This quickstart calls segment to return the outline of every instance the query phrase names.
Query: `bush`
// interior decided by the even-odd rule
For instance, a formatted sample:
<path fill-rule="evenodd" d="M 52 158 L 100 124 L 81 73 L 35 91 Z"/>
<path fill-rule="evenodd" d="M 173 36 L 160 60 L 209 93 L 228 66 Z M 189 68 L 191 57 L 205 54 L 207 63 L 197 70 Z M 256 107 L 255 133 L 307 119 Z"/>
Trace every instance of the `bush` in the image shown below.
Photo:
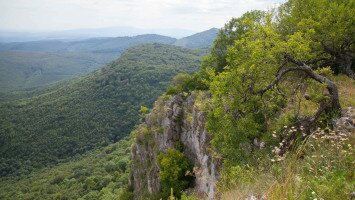
<path fill-rule="evenodd" d="M 159 166 L 161 170 L 160 173 L 160 177 L 162 188 L 162 193 L 165 200 L 170 194 L 172 188 L 176 197 L 180 198 L 182 191 L 187 188 L 192 181 L 192 177 L 186 174 L 191 171 L 192 167 L 189 161 L 184 154 L 174 148 L 170 148 L 165 153 L 161 153 L 158 157 Z"/>
<path fill-rule="evenodd" d="M 175 95 L 183 92 L 187 92 L 190 93 L 191 91 L 198 90 L 204 90 L 208 89 L 208 86 L 204 83 L 203 83 L 202 79 L 199 74 L 195 73 L 197 74 L 192 75 L 180 73 L 181 74 L 177 74 L 173 79 L 173 81 L 172 85 L 169 86 L 166 93 L 168 95 Z"/>
<path fill-rule="evenodd" d="M 119 199 L 124 200 L 129 200 L 133 199 L 133 192 L 131 191 L 127 188 L 125 188 L 119 196 L 118 200 Z"/>

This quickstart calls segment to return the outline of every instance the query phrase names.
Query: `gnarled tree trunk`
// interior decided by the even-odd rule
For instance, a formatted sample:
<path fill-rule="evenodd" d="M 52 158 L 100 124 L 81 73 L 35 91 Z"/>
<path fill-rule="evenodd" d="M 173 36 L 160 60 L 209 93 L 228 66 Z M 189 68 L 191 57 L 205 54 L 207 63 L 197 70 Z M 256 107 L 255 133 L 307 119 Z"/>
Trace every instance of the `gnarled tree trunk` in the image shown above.
<path fill-rule="evenodd" d="M 312 79 L 321 83 L 326 84 L 329 95 L 329 100 L 321 103 L 317 111 L 313 116 L 301 119 L 296 122 L 293 126 L 299 127 L 303 126 L 304 132 L 308 135 L 313 127 L 314 128 L 315 123 L 319 118 L 322 113 L 327 113 L 331 114 L 336 113 L 340 113 L 341 107 L 339 100 L 338 89 L 334 82 L 327 78 L 314 72 L 311 67 L 301 62 L 293 60 L 292 58 L 286 55 L 285 58 L 289 61 L 295 64 L 297 66 L 287 67 L 282 68 L 277 72 L 276 78 L 273 82 L 263 89 L 257 92 L 258 94 L 263 95 L 267 91 L 271 89 L 280 82 L 283 76 L 292 71 L 299 71 L 304 72 L 306 76 Z M 293 140 L 296 138 L 296 133 L 294 132 L 285 139 L 285 143 L 281 150 L 281 154 L 285 153 L 288 148 L 290 148 L 291 142 Z"/>

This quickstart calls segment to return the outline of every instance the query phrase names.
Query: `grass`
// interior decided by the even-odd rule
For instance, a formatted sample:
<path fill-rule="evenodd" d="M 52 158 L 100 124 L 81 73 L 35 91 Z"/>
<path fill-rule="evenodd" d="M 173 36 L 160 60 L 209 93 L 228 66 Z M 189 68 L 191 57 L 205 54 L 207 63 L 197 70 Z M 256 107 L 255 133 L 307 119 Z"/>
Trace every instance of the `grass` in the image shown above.
<path fill-rule="evenodd" d="M 286 158 L 281 161 L 271 161 L 272 157 L 266 158 L 262 158 L 259 164 L 253 167 L 247 166 L 229 167 L 226 172 L 222 173 L 222 177 L 219 187 L 221 198 L 223 200 L 233 200 L 244 199 L 253 196 L 259 199 L 264 198 L 269 200 L 278 200 L 285 199 L 289 200 L 318 199 L 330 200 L 351 199 L 350 194 L 355 191 L 354 169 L 355 165 L 354 147 L 355 143 L 355 131 L 332 131 L 327 128 L 315 130 L 312 135 L 294 150 L 286 154 Z M 342 108 L 352 107 L 355 108 L 355 80 L 343 75 L 331 77 L 338 87 L 340 101 Z M 303 92 L 295 95 L 294 103 L 289 102 L 285 110 L 277 121 L 283 125 L 287 124 L 287 120 L 282 120 L 282 116 L 288 119 L 287 115 L 295 112 L 299 107 L 299 114 L 304 116 L 311 115 L 316 111 L 319 105 L 313 101 L 305 101 Z M 327 89 L 323 88 L 324 93 Z M 300 104 L 297 103 L 301 100 Z"/>
<path fill-rule="evenodd" d="M 323 130 L 319 129 L 312 134 L 308 139 L 293 152 L 289 153 L 284 161 L 266 164 L 262 164 L 262 167 L 249 169 L 247 167 L 240 171 L 239 176 L 233 178 L 233 170 L 229 171 L 227 179 L 234 179 L 234 185 L 228 189 L 221 188 L 221 199 L 230 200 L 246 199 L 251 196 L 259 198 L 263 196 L 269 200 L 278 200 L 285 199 L 289 200 L 318 199 L 331 200 L 350 199 L 350 194 L 355 191 L 354 170 L 354 131 L 350 132 L 343 132 L 331 131 L 327 129 Z M 244 181 L 245 177 L 252 177 L 251 181 Z"/>
<path fill-rule="evenodd" d="M 343 107 L 347 107 L 352 106 L 350 107 L 355 107 L 355 80 L 352 79 L 344 75 L 338 75 L 340 76 L 335 76 L 334 79 L 335 82 L 338 87 L 341 106 Z"/>

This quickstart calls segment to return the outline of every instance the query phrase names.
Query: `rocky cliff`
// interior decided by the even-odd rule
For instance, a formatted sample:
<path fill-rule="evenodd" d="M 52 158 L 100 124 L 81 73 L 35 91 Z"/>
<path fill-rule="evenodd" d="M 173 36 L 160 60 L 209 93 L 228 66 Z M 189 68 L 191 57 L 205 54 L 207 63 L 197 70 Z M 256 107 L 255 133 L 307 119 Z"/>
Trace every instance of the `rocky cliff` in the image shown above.
<path fill-rule="evenodd" d="M 208 94 L 200 93 L 186 96 L 181 95 L 173 96 L 163 96 L 157 100 L 153 109 L 145 118 L 144 122 L 135 130 L 136 140 L 132 148 L 133 167 L 131 177 L 131 184 L 134 190 L 134 195 L 135 199 L 139 199 L 148 195 L 159 193 L 161 186 L 159 175 L 160 170 L 157 159 L 160 152 L 164 152 L 170 148 L 180 148 L 194 166 L 193 171 L 195 179 L 193 189 L 195 193 L 209 199 L 213 199 L 216 194 L 216 183 L 219 176 L 218 169 L 221 164 L 221 160 L 212 151 L 210 145 L 211 136 L 207 132 L 205 126 L 206 115 L 203 111 L 203 106 L 208 98 Z"/>
<path fill-rule="evenodd" d="M 193 170 L 194 182 L 192 188 L 193 192 L 203 199 L 216 199 L 216 185 L 219 178 L 219 171 L 221 167 L 222 160 L 209 144 L 213 137 L 207 131 L 206 126 L 206 111 L 209 107 L 210 95 L 205 92 L 195 92 L 190 95 L 161 96 L 155 103 L 154 107 L 150 113 L 146 115 L 143 121 L 136 129 L 133 133 L 135 137 L 135 141 L 132 147 L 132 166 L 130 183 L 134 191 L 134 199 L 145 199 L 161 192 L 162 186 L 160 179 L 159 154 L 166 151 L 170 148 L 178 149 L 189 159 L 193 166 Z M 355 108 L 349 107 L 344 109 L 340 118 L 333 120 L 333 129 L 347 135 L 352 135 L 354 129 L 355 119 Z M 261 141 L 254 139 L 253 144 L 259 148 L 263 148 L 265 144 Z"/>

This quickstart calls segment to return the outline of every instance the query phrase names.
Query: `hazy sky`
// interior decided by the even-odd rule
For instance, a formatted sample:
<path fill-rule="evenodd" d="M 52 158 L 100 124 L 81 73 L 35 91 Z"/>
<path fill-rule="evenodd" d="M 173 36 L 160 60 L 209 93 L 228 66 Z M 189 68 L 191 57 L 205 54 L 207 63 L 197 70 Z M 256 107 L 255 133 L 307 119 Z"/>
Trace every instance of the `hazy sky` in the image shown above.
<path fill-rule="evenodd" d="M 48 31 L 87 28 L 109 27 L 116 26 L 128 26 L 153 29 L 174 28 L 186 29 L 196 31 L 206 30 L 212 27 L 221 27 L 232 17 L 237 17 L 249 10 L 256 9 L 260 9 L 265 10 L 285 0 L 0 0 L 0 29 L 4 30 L 27 31 Z"/>

